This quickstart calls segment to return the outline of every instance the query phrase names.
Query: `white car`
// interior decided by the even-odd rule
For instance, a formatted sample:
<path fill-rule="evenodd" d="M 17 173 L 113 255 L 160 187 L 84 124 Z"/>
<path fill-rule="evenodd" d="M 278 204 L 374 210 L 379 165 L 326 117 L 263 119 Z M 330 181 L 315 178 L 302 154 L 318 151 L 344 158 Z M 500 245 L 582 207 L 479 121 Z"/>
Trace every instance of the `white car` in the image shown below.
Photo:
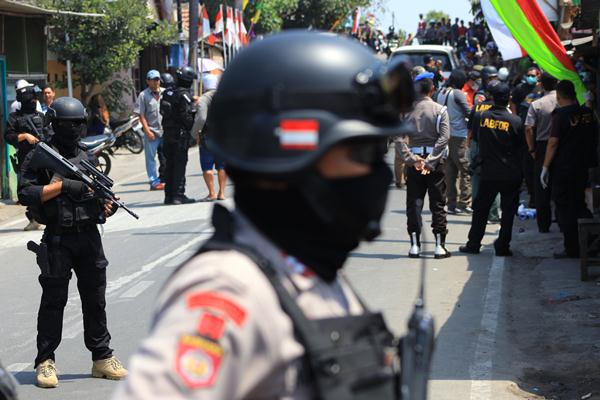
<path fill-rule="evenodd" d="M 412 66 L 420 66 L 424 65 L 424 57 L 430 55 L 433 59 L 442 61 L 442 69 L 445 80 L 446 78 L 447 80 L 452 70 L 459 67 L 459 61 L 457 57 L 456 52 L 453 47 L 449 46 L 435 45 L 414 45 L 412 46 L 403 46 L 395 49 L 392 53 L 391 58 L 401 57 L 402 61 L 408 62 Z"/>

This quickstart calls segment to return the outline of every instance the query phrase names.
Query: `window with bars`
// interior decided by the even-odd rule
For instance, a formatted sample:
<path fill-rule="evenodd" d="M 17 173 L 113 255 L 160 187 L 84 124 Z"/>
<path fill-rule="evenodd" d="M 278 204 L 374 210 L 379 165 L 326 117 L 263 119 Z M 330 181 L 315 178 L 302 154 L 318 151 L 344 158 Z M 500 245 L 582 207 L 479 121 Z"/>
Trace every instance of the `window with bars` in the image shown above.
<path fill-rule="evenodd" d="M 1 52 L 6 55 L 7 69 L 7 74 L 21 74 L 26 75 L 45 74 L 47 70 L 46 55 L 46 39 L 44 31 L 45 23 L 45 18 L 33 18 L 3 15 L 0 17 L 1 39 L 0 44 Z"/>

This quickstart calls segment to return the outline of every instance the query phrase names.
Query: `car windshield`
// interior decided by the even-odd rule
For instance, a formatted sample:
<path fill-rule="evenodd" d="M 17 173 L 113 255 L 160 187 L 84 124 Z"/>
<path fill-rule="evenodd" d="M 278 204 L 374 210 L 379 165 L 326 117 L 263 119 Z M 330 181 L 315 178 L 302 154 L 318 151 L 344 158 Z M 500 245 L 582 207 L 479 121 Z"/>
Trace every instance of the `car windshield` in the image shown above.
<path fill-rule="evenodd" d="M 395 59 L 399 59 L 403 62 L 408 62 L 412 66 L 420 66 L 424 65 L 424 56 L 429 55 L 435 60 L 442 60 L 442 70 L 446 72 L 452 72 L 452 65 L 449 58 L 447 54 L 443 53 L 433 53 L 415 52 L 411 53 L 407 52 L 405 53 L 395 53 L 393 57 Z"/>

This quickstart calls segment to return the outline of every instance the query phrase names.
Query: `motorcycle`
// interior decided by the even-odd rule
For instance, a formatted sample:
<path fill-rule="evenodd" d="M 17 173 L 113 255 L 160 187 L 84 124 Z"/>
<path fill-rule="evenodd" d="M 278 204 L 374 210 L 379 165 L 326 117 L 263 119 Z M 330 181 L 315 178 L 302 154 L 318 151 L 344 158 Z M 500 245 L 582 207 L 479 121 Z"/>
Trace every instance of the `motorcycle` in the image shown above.
<path fill-rule="evenodd" d="M 80 140 L 80 144 L 85 150 L 88 156 L 89 161 L 101 172 L 105 175 L 109 175 L 111 168 L 111 160 L 109 155 L 111 147 L 113 146 L 117 139 L 110 129 L 106 128 L 104 134 L 91 136 L 86 137 Z"/>
<path fill-rule="evenodd" d="M 140 154 L 143 150 L 143 133 L 141 124 L 138 116 L 133 115 L 125 120 L 110 122 L 109 127 L 105 127 L 104 134 L 91 136 L 82 139 L 80 142 L 85 149 L 91 162 L 104 174 L 108 175 L 111 169 L 111 161 L 110 156 L 114 156 L 115 150 L 124 147 L 134 154 Z"/>
<path fill-rule="evenodd" d="M 138 154 L 142 152 L 144 147 L 143 142 L 144 133 L 143 132 L 142 126 L 137 115 L 131 115 L 130 117 L 124 120 L 110 122 L 110 128 L 116 139 L 116 140 L 109 152 L 113 154 L 114 150 L 118 150 L 119 148 L 124 147 L 132 153 L 134 154 Z"/>

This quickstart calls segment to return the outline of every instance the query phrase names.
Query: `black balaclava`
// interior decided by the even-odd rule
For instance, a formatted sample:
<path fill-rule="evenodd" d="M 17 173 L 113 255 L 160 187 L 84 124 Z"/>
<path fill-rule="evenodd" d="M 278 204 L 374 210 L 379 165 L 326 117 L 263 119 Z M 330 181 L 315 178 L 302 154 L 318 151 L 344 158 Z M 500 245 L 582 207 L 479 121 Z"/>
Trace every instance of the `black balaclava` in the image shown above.
<path fill-rule="evenodd" d="M 72 157 L 77 156 L 78 142 L 80 141 L 83 131 L 86 127 L 85 121 L 65 121 L 64 123 L 61 121 L 54 121 L 52 124 L 52 129 L 54 133 L 52 137 L 52 144 L 56 146 L 61 154 L 65 156 Z"/>
<path fill-rule="evenodd" d="M 392 180 L 392 172 L 382 160 L 373 166 L 372 172 L 364 176 L 335 179 L 325 179 L 316 172 L 311 172 L 306 179 L 283 190 L 274 190 L 262 189 L 242 183 L 236 185 L 234 198 L 238 207 L 252 222 L 263 233 L 283 251 L 297 258 L 328 283 L 334 281 L 338 271 L 343 265 L 349 253 L 358 246 L 360 241 L 364 239 L 371 240 L 380 233 L 379 223 L 386 204 L 388 188 Z"/>

